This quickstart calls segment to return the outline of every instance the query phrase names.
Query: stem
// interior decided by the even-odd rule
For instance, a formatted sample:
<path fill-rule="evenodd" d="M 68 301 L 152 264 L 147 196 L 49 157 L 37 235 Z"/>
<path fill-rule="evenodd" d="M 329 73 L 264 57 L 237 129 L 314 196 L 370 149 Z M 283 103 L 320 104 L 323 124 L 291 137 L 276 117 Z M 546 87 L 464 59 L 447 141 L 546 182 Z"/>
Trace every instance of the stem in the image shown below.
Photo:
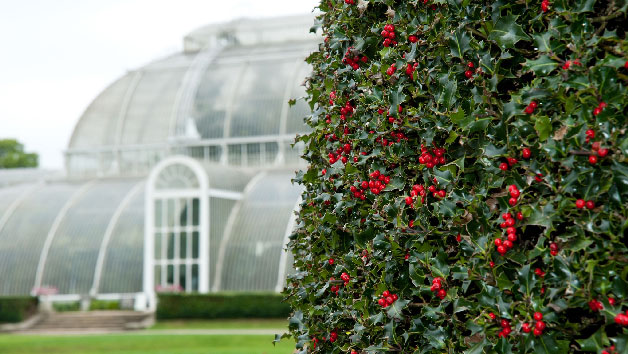
<path fill-rule="evenodd" d="M 591 155 L 594 153 L 589 151 L 583 151 L 581 150 L 577 151 L 573 150 L 569 152 L 572 155 L 581 155 L 586 156 Z"/>
<path fill-rule="evenodd" d="M 603 22 L 620 17 L 624 14 L 620 12 L 616 12 L 616 13 L 610 15 L 597 17 L 596 17 L 590 20 L 594 23 L 597 22 Z"/>

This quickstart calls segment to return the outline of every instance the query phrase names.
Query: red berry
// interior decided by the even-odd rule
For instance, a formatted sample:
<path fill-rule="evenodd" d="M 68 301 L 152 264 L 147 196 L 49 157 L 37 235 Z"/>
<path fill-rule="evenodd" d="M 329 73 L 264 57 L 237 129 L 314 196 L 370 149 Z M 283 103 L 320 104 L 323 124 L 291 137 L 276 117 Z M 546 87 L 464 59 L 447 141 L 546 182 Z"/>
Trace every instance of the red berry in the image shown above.
<path fill-rule="evenodd" d="M 384 298 L 390 296 L 390 292 L 387 290 L 385 290 L 382 294 L 382 295 Z"/>
<path fill-rule="evenodd" d="M 413 35 L 410 35 L 408 38 L 408 40 L 412 43 L 416 43 L 418 40 L 417 36 Z"/>
<path fill-rule="evenodd" d="M 497 247 L 497 251 L 502 255 L 504 255 L 506 252 L 506 248 L 502 245 L 501 245 Z"/>
<path fill-rule="evenodd" d="M 582 209 L 585 205 L 585 201 L 582 199 L 578 199 L 575 204 L 577 208 Z"/>
<path fill-rule="evenodd" d="M 409 196 L 405 198 L 405 201 L 406 205 L 412 205 L 413 203 L 413 198 Z"/>
<path fill-rule="evenodd" d="M 498 238 L 499 239 L 495 239 L 494 242 L 495 246 L 499 247 L 500 246 L 502 245 L 502 240 Z"/>
<path fill-rule="evenodd" d="M 596 155 L 590 155 L 588 159 L 590 164 L 596 164 L 598 159 Z"/>
<path fill-rule="evenodd" d="M 590 129 L 585 132 L 586 136 L 592 139 L 595 137 L 595 131 L 591 129 Z"/>
<path fill-rule="evenodd" d="M 392 297 L 391 296 L 387 296 L 389 297 L 385 297 L 387 298 L 385 299 L 387 304 L 389 305 L 393 303 L 394 301 Z"/>
<path fill-rule="evenodd" d="M 444 198 L 446 195 L 446 194 L 445 190 L 440 190 L 438 191 L 438 195 L 440 198 Z"/>
<path fill-rule="evenodd" d="M 529 106 L 533 108 L 534 109 L 536 109 L 538 107 L 538 103 L 535 101 L 531 101 L 529 104 Z"/>
<path fill-rule="evenodd" d="M 504 248 L 509 249 L 513 247 L 513 243 L 511 241 L 507 240 L 503 242 L 503 247 L 506 247 Z"/>
<path fill-rule="evenodd" d="M 543 314 L 540 312 L 535 312 L 533 316 L 533 318 L 537 321 L 541 321 L 543 318 Z"/>
<path fill-rule="evenodd" d="M 504 162 L 505 163 L 501 163 L 499 166 L 500 169 L 504 171 L 508 170 L 508 164 Z"/>
<path fill-rule="evenodd" d="M 398 295 L 396 294 L 392 294 L 392 296 L 391 296 L 394 302 L 395 301 L 398 299 Z"/>
<path fill-rule="evenodd" d="M 508 234 L 507 238 L 509 242 L 514 242 L 518 239 L 517 238 L 516 234 Z"/>
<path fill-rule="evenodd" d="M 470 70 L 466 70 L 468 71 L 465 71 L 464 75 L 468 78 L 471 78 L 473 76 L 473 72 Z"/>
<path fill-rule="evenodd" d="M 520 212 L 519 211 L 516 215 L 516 218 L 521 221 L 524 218 L 522 213 Z"/>
<path fill-rule="evenodd" d="M 501 327 L 504 328 L 508 328 L 510 327 L 510 323 L 505 319 L 502 319 L 500 322 Z"/>
<path fill-rule="evenodd" d="M 491 312 L 491 313 L 488 314 L 491 319 L 494 320 L 496 319 L 496 315 L 495 314 Z"/>
<path fill-rule="evenodd" d="M 491 262 L 490 260 L 489 265 L 492 269 L 493 268 L 495 264 L 492 260 Z"/>
<path fill-rule="evenodd" d="M 536 327 L 533 331 L 533 334 L 536 336 L 540 336 L 542 333 L 542 331 L 537 329 Z"/>
<path fill-rule="evenodd" d="M 335 260 L 332 258 L 331 257 L 328 261 L 329 264 L 332 265 L 334 264 Z"/>
<path fill-rule="evenodd" d="M 597 151 L 598 156 L 603 157 L 605 157 L 608 153 L 609 150 L 605 148 L 602 148 Z"/>
<path fill-rule="evenodd" d="M 439 291 L 438 289 L 437 295 L 441 300 L 445 298 L 447 293 L 446 292 L 444 289 L 440 289 Z"/>
<path fill-rule="evenodd" d="M 602 112 L 602 109 L 598 107 L 596 107 L 593 111 L 593 115 L 596 116 Z"/>
<path fill-rule="evenodd" d="M 517 201 L 517 199 L 513 197 L 511 197 L 508 202 L 509 204 L 509 205 L 513 206 L 516 205 Z"/>
<path fill-rule="evenodd" d="M 597 141 L 593 143 L 592 142 L 592 147 L 591 147 L 593 151 L 598 151 L 600 147 L 600 143 L 601 142 Z"/>
<path fill-rule="evenodd" d="M 526 159 L 530 158 L 531 154 L 531 150 L 528 148 L 523 148 L 522 153 L 522 157 Z"/>
<path fill-rule="evenodd" d="M 542 321 L 538 321 L 537 323 L 536 321 L 535 328 L 541 331 L 543 331 L 546 327 L 545 323 Z"/>
<path fill-rule="evenodd" d="M 530 324 L 526 323 L 523 323 L 522 326 L 522 331 L 526 333 L 530 333 L 531 329 Z"/>
<path fill-rule="evenodd" d="M 587 200 L 589 201 L 586 201 L 585 205 L 587 209 L 591 209 L 590 210 L 595 208 L 595 202 L 591 200 Z"/>
<path fill-rule="evenodd" d="M 467 67 L 471 68 L 475 67 L 474 66 L 473 62 L 468 62 L 467 65 Z"/>

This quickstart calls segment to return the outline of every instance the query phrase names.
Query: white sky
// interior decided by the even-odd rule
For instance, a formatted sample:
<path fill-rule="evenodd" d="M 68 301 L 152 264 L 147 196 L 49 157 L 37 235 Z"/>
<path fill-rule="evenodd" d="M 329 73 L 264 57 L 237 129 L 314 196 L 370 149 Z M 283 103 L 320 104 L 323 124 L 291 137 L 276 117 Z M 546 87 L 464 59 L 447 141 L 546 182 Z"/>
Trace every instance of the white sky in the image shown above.
<path fill-rule="evenodd" d="M 310 13 L 320 0 L 75 0 L 0 0 L 0 138 L 16 138 L 24 144 L 27 151 L 40 153 L 40 167 L 59 169 L 63 166 L 62 152 L 66 147 L 75 124 L 86 107 L 103 89 L 130 69 L 138 67 L 158 58 L 181 50 L 183 36 L 193 30 L 209 23 L 223 22 L 240 17 L 266 17 Z"/>

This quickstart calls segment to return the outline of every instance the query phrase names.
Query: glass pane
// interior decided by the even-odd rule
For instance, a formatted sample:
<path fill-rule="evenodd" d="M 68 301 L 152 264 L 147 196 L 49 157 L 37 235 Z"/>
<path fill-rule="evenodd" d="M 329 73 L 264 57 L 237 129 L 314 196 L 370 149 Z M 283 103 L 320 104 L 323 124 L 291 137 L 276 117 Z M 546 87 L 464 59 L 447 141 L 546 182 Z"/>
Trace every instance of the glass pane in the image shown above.
<path fill-rule="evenodd" d="M 192 208 L 192 225 L 197 226 L 199 225 L 199 213 L 200 205 L 198 197 L 193 199 Z"/>
<path fill-rule="evenodd" d="M 174 266 L 172 265 L 167 265 L 167 277 L 166 281 L 168 285 L 172 285 L 174 282 Z"/>
<path fill-rule="evenodd" d="M 195 232 L 192 233 L 193 238 L 192 247 L 192 258 L 197 259 L 199 256 L 199 233 L 195 231 Z"/>
<path fill-rule="evenodd" d="M 167 249 L 167 259 L 171 260 L 174 259 L 174 233 L 170 233 L 168 234 Z"/>
<path fill-rule="evenodd" d="M 181 288 L 185 290 L 186 288 L 186 266 L 184 265 L 180 265 L 179 268 L 179 284 L 181 287 Z"/>
<path fill-rule="evenodd" d="M 161 267 L 162 266 L 158 265 L 153 268 L 155 269 L 154 276 L 154 284 L 156 288 L 157 289 L 162 286 L 161 271 Z"/>
<path fill-rule="evenodd" d="M 155 203 L 155 226 L 158 227 L 162 227 L 162 200 L 156 200 Z"/>
<path fill-rule="evenodd" d="M 187 250 L 186 236 L 186 232 L 182 232 L 179 237 L 180 237 L 180 248 L 179 246 L 180 252 L 180 258 L 184 259 L 186 258 Z"/>
<path fill-rule="evenodd" d="M 160 233 L 156 233 L 155 236 L 155 247 L 154 258 L 156 259 L 160 259 L 162 258 L 161 254 L 162 256 L 162 234 Z"/>
<path fill-rule="evenodd" d="M 168 199 L 167 201 L 166 199 L 167 205 L 167 226 L 171 227 L 174 226 L 175 214 L 174 200 L 170 199 Z"/>
<path fill-rule="evenodd" d="M 192 280 L 191 278 L 192 286 L 192 291 L 198 291 L 199 277 L 199 271 L 198 266 L 197 264 L 193 264 L 192 267 Z"/>

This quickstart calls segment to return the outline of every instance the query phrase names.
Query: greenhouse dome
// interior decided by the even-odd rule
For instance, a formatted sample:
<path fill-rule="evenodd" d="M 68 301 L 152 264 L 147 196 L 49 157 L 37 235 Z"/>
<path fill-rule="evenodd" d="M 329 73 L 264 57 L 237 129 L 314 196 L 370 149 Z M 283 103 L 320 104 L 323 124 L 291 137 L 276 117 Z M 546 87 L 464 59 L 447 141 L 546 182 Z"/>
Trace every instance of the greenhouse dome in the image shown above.
<path fill-rule="evenodd" d="M 302 100 L 292 107 L 287 104 L 290 99 L 305 96 L 303 81 L 310 69 L 303 59 L 317 48 L 320 38 L 308 32 L 315 17 L 310 15 L 260 20 L 242 20 L 206 26 L 185 36 L 183 51 L 129 72 L 106 88 L 88 107 L 76 125 L 65 154 L 66 166 L 64 174 L 35 170 L 0 170 L 0 295 L 40 295 L 49 300 L 98 299 L 131 299 L 137 309 L 154 307 L 155 292 L 281 291 L 292 263 L 284 248 L 294 225 L 301 187 L 290 184 L 295 172 L 302 164 L 299 145 L 292 146 L 296 134 L 308 131 L 302 119 L 310 109 Z"/>

